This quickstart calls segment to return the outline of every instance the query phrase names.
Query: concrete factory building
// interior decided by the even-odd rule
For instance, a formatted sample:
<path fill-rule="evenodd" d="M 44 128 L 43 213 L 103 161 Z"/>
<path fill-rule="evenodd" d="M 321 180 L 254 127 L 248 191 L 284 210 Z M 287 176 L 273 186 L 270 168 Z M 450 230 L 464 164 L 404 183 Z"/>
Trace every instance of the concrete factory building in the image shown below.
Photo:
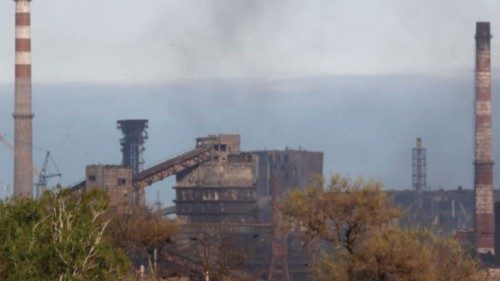
<path fill-rule="evenodd" d="M 240 148 L 240 135 L 222 134 L 197 138 L 193 149 L 134 174 L 134 165 L 90 165 L 86 167 L 86 179 L 72 187 L 75 192 L 95 187 L 105 190 L 110 194 L 111 205 L 118 209 L 126 203 L 131 204 L 142 203 L 133 199 L 146 187 L 171 176 L 176 176 L 175 194 L 176 214 L 189 223 L 236 223 L 241 224 L 270 222 L 269 206 L 272 194 L 272 176 L 279 180 L 280 194 L 292 188 L 302 188 L 307 186 L 318 176 L 322 176 L 323 164 L 323 153 L 291 149 L 242 152 Z M 129 151 L 121 149 L 124 154 Z M 140 154 L 136 159 L 143 158 Z"/>
<path fill-rule="evenodd" d="M 257 223 L 256 170 L 256 159 L 252 154 L 240 152 L 240 135 L 220 135 L 200 138 L 196 139 L 196 147 L 212 147 L 212 158 L 207 162 L 196 167 L 177 174 L 176 194 L 175 202 L 178 216 L 192 223 Z"/>
<path fill-rule="evenodd" d="M 244 152 L 240 151 L 240 135 L 213 135 L 196 139 L 196 148 L 208 147 L 212 148 L 212 156 L 210 160 L 194 168 L 185 170 L 177 174 L 176 197 L 177 214 L 188 222 L 195 223 L 249 223 L 270 222 L 269 209 L 264 207 L 271 201 L 271 174 L 276 174 L 279 179 L 280 192 L 283 192 L 292 188 L 298 188 L 308 186 L 315 176 L 321 176 L 323 167 L 323 153 L 289 149 L 281 150 Z"/>
<path fill-rule="evenodd" d="M 322 177 L 323 167 L 323 153 L 290 149 L 241 152 L 239 135 L 221 134 L 197 138 L 193 149 L 134 174 L 134 165 L 90 165 L 86 167 L 86 179 L 72 188 L 75 193 L 94 188 L 104 190 L 109 194 L 111 209 L 122 213 L 133 204 L 142 204 L 141 200 L 136 200 L 145 187 L 171 176 L 176 176 L 175 214 L 185 222 L 181 230 L 183 239 L 201 235 L 229 235 L 254 246 L 260 253 L 248 265 L 250 269 L 268 274 L 277 280 L 305 280 L 308 268 L 303 266 L 307 261 L 307 255 L 303 252 L 297 239 L 280 230 L 281 222 L 276 214 L 278 201 L 285 191 L 295 188 L 304 188 L 310 185 L 316 177 Z M 142 159 L 142 155 L 136 155 L 135 159 Z M 127 149 L 122 149 L 122 153 L 128 153 Z M 260 237 L 258 243 L 254 237 Z"/>
<path fill-rule="evenodd" d="M 107 192 L 110 200 L 109 205 L 111 210 L 115 210 L 119 212 L 122 212 L 128 209 L 132 204 L 132 169 L 127 167 L 112 165 L 90 165 L 86 167 L 86 174 L 87 186 L 93 188 L 97 188 Z"/>

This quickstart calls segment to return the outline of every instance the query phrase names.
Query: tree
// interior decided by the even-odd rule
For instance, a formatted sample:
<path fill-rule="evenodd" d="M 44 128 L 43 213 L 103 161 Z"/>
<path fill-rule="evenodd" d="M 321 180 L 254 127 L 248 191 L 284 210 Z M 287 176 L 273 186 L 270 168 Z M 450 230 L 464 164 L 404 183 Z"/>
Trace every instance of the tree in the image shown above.
<path fill-rule="evenodd" d="M 410 280 L 442 281 L 447 280 L 486 280 L 486 273 L 480 269 L 477 261 L 467 256 L 457 242 L 445 237 L 437 237 L 429 230 L 407 229 L 400 228 L 395 223 L 402 213 L 397 208 L 393 207 L 384 193 L 380 183 L 361 179 L 354 181 L 335 175 L 325 191 L 322 181 L 318 181 L 309 188 L 302 190 L 295 190 L 288 194 L 281 207 L 283 214 L 288 225 L 295 228 L 309 245 L 319 245 L 319 249 L 313 253 L 315 260 L 312 271 L 316 280 L 371 280 L 375 281 Z"/>
<path fill-rule="evenodd" d="M 125 255 L 121 251 L 114 248 L 103 237 L 110 220 L 103 220 L 107 207 L 107 198 L 105 194 L 96 190 L 85 193 L 78 197 L 73 197 L 69 190 L 46 191 L 39 200 L 27 199 L 11 199 L 0 203 L 0 280 L 119 280 L 125 277 L 128 271 L 128 262 Z"/>
<path fill-rule="evenodd" d="M 161 253 L 166 244 L 171 243 L 171 239 L 178 233 L 178 225 L 172 220 L 162 217 L 160 213 L 154 213 L 145 206 L 133 206 L 125 213 L 118 213 L 112 214 L 112 219 L 106 232 L 106 236 L 114 247 L 123 250 L 136 265 L 147 265 L 153 275 L 157 275 L 157 269 L 156 264 L 160 262 Z"/>
<path fill-rule="evenodd" d="M 244 235 L 240 236 L 224 234 L 211 234 L 207 233 L 199 234 L 187 234 L 176 238 L 174 243 L 170 244 L 164 252 L 165 257 L 179 265 L 178 273 L 185 275 L 189 275 L 197 280 L 256 280 L 255 276 L 246 270 L 246 264 L 253 256 L 252 249 L 255 245 L 255 235 L 251 237 Z"/>
<path fill-rule="evenodd" d="M 162 217 L 160 213 L 156 213 L 144 206 L 131 207 L 128 212 L 113 214 L 112 219 L 106 232 L 106 236 L 113 246 L 124 251 L 132 261 L 136 268 L 143 264 L 148 269 L 145 275 L 155 280 L 166 277 L 190 276 L 206 280 L 207 276 L 215 280 L 222 280 L 227 277 L 238 280 L 243 280 L 249 276 L 243 270 L 244 264 L 248 259 L 251 251 L 248 239 L 255 243 L 255 239 L 246 237 L 236 237 L 232 235 L 211 235 L 207 233 L 195 234 L 181 230 L 182 226 L 175 221 Z"/>
<path fill-rule="evenodd" d="M 176 234 L 178 230 L 178 226 L 175 221 L 164 218 L 158 213 L 153 212 L 145 206 L 133 206 L 125 213 L 114 214 L 111 221 L 110 226 L 107 231 L 107 235 L 116 247 L 123 249 L 128 254 L 152 252 L 155 248 L 160 248 Z"/>

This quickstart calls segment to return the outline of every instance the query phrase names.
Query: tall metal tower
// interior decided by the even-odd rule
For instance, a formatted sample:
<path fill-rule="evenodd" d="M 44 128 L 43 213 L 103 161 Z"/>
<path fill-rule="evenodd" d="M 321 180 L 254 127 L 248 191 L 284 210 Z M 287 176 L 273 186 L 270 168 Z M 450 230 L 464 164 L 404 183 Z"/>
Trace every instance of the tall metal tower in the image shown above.
<path fill-rule="evenodd" d="M 143 154 L 145 150 L 144 146 L 145 140 L 149 137 L 146 130 L 148 127 L 148 120 L 137 119 L 133 120 L 121 120 L 117 121 L 117 128 L 122 131 L 123 136 L 120 140 L 122 156 L 122 166 L 129 167 L 132 169 L 132 178 L 135 179 L 136 175 L 141 171 L 144 163 Z M 133 193 L 133 202 L 137 205 L 145 204 L 145 193 L 144 189 L 135 189 Z"/>
<path fill-rule="evenodd" d="M 32 112 L 31 83 L 31 54 L 30 19 L 30 0 L 15 0 L 15 107 L 13 115 L 14 119 L 14 197 L 32 197 L 33 193 L 33 170 L 32 147 L 32 120 L 34 116 Z"/>
<path fill-rule="evenodd" d="M 426 189 L 427 185 L 427 181 L 426 177 L 427 175 L 426 154 L 426 149 L 422 147 L 422 140 L 419 136 L 416 141 L 416 147 L 412 151 L 412 186 L 414 191 L 418 193 Z"/>
<path fill-rule="evenodd" d="M 149 137 L 146 130 L 148 127 L 148 120 L 118 120 L 117 123 L 117 128 L 121 130 L 123 134 L 122 140 L 120 140 L 122 156 L 122 165 L 128 167 L 132 167 L 133 178 L 140 172 L 144 163 L 143 154 L 145 150 L 144 146 L 145 140 Z"/>
<path fill-rule="evenodd" d="M 284 230 L 284 220 L 279 210 L 278 203 L 282 194 L 280 182 L 280 176 L 277 170 L 278 166 L 274 164 L 271 168 L 271 189 L 272 227 L 271 250 L 270 265 L 268 275 L 268 281 L 291 281 L 288 263 L 288 234 L 286 230 Z"/>
<path fill-rule="evenodd" d="M 493 203 L 494 199 L 493 188 L 493 175 L 491 109 L 491 64 L 490 43 L 491 39 L 490 26 L 490 22 L 477 22 L 475 39 L 476 43 L 475 72 L 475 101 L 474 105 L 475 117 L 475 156 L 474 167 L 475 171 L 474 180 L 475 201 L 474 224 L 475 250 L 480 253 L 490 253 L 494 254 L 494 224 Z"/>

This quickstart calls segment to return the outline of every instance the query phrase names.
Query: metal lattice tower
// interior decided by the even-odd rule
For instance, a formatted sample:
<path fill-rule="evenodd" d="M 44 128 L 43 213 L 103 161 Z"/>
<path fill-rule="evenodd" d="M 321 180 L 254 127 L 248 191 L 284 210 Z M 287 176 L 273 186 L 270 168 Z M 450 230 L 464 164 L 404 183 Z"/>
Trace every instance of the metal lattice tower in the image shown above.
<path fill-rule="evenodd" d="M 117 121 L 117 128 L 122 131 L 123 136 L 120 140 L 122 156 L 122 166 L 129 167 L 132 169 L 132 178 L 134 181 L 137 175 L 141 170 L 144 164 L 143 153 L 145 151 L 144 144 L 148 136 L 146 129 L 148 128 L 148 120 L 136 119 L 138 120 L 121 120 Z M 133 202 L 137 205 L 145 204 L 145 193 L 143 189 L 140 190 L 136 188 L 133 194 Z"/>
<path fill-rule="evenodd" d="M 149 137 L 146 130 L 148 127 L 148 120 L 118 120 L 117 123 L 117 128 L 121 130 L 124 135 L 120 141 L 122 156 L 122 165 L 128 167 L 132 168 L 132 173 L 134 177 L 141 171 L 144 163 L 143 154 L 145 150 L 144 146 L 145 140 Z"/>
<path fill-rule="evenodd" d="M 281 192 L 280 180 L 276 167 L 272 167 L 271 177 L 272 193 L 271 201 L 272 215 L 272 227 L 271 250 L 270 266 L 268 276 L 268 281 L 290 281 L 290 273 L 288 265 L 288 234 L 283 226 L 284 224 L 283 218 L 278 208 L 278 203 Z"/>
<path fill-rule="evenodd" d="M 416 147 L 412 151 L 412 186 L 414 191 L 419 192 L 426 189 L 427 185 L 427 180 L 426 178 L 427 174 L 426 153 L 426 149 L 422 147 L 422 140 L 419 136 L 416 141 Z"/>

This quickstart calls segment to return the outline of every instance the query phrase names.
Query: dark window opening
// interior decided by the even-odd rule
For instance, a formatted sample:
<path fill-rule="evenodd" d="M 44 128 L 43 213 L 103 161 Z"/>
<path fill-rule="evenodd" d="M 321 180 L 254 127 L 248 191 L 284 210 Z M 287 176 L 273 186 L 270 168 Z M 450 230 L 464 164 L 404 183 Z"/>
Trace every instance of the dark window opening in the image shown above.
<path fill-rule="evenodd" d="M 220 144 L 220 150 L 222 151 L 226 151 L 227 147 L 227 145 L 226 144 L 222 144 L 221 146 Z"/>
<path fill-rule="evenodd" d="M 96 176 L 92 175 L 88 177 L 88 180 L 91 181 L 96 181 Z"/>
<path fill-rule="evenodd" d="M 126 183 L 126 179 L 120 178 L 118 180 L 118 185 L 121 186 L 125 185 Z"/>
<path fill-rule="evenodd" d="M 215 151 L 218 151 L 219 149 L 219 145 L 214 145 L 213 147 Z"/>

